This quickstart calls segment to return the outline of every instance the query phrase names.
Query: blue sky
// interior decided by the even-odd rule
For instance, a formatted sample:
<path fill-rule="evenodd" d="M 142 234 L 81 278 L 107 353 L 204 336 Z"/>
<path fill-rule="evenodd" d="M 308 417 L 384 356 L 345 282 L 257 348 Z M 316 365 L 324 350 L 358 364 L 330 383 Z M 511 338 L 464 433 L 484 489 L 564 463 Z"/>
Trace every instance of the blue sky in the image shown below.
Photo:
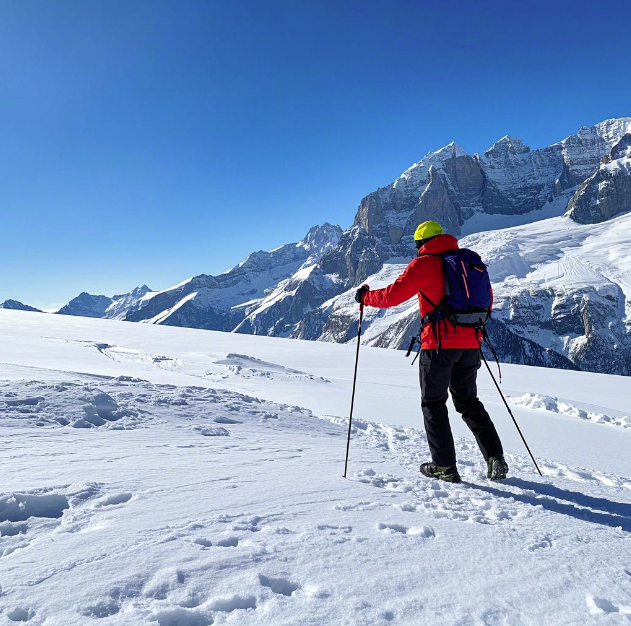
<path fill-rule="evenodd" d="M 305 0 L 85 1 L 12 0 L 0 4 L 0 247 L 4 267 L 0 277 L 0 301 L 12 297 L 40 307 L 61 304 L 81 292 L 120 294 L 143 282 L 159 290 L 197 273 L 218 273 L 238 263 L 248 252 L 298 240 L 313 224 L 330 221 L 347 228 L 363 195 L 388 183 L 427 152 L 455 140 L 471 153 L 484 150 L 505 133 L 519 137 L 533 148 L 547 145 L 599 120 L 630 115 L 631 85 L 627 70 L 628 40 L 623 31 L 631 16 L 629 2 L 461 2 Z"/>

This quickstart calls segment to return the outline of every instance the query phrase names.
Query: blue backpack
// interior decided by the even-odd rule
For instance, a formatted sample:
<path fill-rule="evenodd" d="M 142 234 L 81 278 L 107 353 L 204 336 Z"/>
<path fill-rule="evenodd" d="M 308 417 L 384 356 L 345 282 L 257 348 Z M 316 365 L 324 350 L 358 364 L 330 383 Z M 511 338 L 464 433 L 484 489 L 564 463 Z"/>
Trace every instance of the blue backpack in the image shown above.
<path fill-rule="evenodd" d="M 440 334 L 438 330 L 441 321 L 448 321 L 454 326 L 475 328 L 481 330 L 484 334 L 484 327 L 491 315 L 492 298 L 491 283 L 487 268 L 478 254 L 470 249 L 458 249 L 431 256 L 439 256 L 442 262 L 445 284 L 445 297 L 438 303 L 434 303 L 420 290 L 421 295 L 434 309 L 422 318 L 422 325 L 432 324 L 437 343 L 440 344 Z"/>

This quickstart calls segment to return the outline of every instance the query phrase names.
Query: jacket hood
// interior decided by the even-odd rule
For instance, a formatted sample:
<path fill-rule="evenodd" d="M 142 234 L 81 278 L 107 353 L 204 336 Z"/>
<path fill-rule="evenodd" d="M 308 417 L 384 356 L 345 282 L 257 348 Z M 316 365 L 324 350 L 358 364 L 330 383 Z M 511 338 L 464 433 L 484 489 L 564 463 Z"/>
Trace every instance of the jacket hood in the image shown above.
<path fill-rule="evenodd" d="M 433 238 L 423 245 L 418 251 L 419 256 L 426 254 L 438 254 L 459 248 L 457 239 L 451 235 L 443 234 Z"/>

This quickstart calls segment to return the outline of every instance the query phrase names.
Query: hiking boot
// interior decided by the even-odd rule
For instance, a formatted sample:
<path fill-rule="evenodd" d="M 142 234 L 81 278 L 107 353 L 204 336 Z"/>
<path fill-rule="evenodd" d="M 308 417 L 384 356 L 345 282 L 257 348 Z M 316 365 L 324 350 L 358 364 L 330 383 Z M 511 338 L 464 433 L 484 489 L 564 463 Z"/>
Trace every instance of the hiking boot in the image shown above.
<path fill-rule="evenodd" d="M 493 481 L 502 480 L 506 478 L 509 468 L 504 458 L 501 454 L 500 456 L 490 457 L 487 462 L 487 478 Z"/>
<path fill-rule="evenodd" d="M 426 477 L 438 479 L 454 483 L 460 483 L 461 479 L 457 469 L 456 465 L 446 467 L 437 465 L 431 462 L 421 464 L 420 471 Z"/>

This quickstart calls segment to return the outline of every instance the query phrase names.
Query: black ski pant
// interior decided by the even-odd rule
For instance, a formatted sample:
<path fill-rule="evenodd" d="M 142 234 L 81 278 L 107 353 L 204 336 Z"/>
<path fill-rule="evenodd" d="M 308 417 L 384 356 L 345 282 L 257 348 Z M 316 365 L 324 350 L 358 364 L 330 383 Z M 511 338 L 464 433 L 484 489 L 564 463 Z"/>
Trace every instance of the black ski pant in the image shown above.
<path fill-rule="evenodd" d="M 420 378 L 424 423 L 433 462 L 440 466 L 451 466 L 456 464 L 456 456 L 453 437 L 450 427 L 446 403 L 449 389 L 455 407 L 475 437 L 485 459 L 503 454 L 502 445 L 492 420 L 477 396 L 477 372 L 482 362 L 478 348 L 461 349 L 422 350 L 420 357 Z"/>

